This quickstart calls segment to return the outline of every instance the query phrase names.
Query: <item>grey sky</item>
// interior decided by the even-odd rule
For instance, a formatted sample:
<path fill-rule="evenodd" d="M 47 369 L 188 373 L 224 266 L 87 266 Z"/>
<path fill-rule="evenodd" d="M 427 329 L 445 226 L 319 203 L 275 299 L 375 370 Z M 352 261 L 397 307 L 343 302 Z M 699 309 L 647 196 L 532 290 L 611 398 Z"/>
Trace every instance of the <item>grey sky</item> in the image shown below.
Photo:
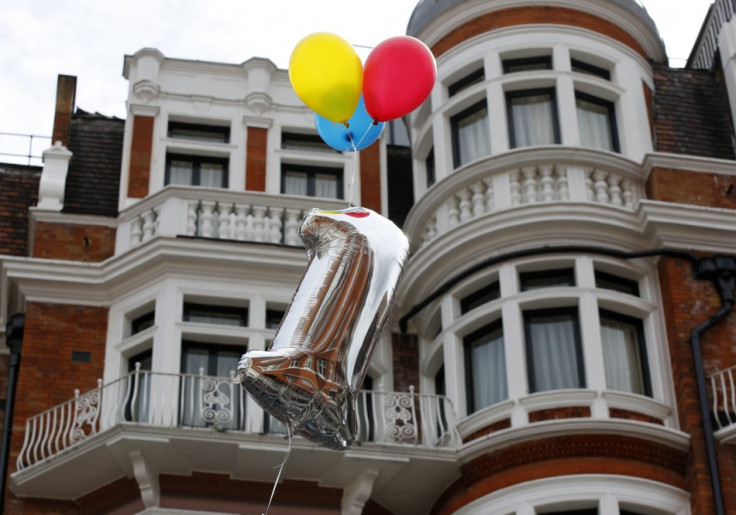
<path fill-rule="evenodd" d="M 278 67 L 286 68 L 291 50 L 302 37 L 317 31 L 333 32 L 356 45 L 373 46 L 389 37 L 404 33 L 416 0 L 373 0 L 366 2 L 351 0 L 79 0 L 6 0 L 0 20 L 0 132 L 50 135 L 53 118 L 56 77 L 60 73 L 78 76 L 76 105 L 81 109 L 119 117 L 125 117 L 126 82 L 122 76 L 123 56 L 148 46 L 157 48 L 168 57 L 238 63 L 255 56 L 270 58 Z M 658 27 L 673 66 L 683 66 L 712 0 L 642 0 Z M 0 138 L 0 152 L 6 152 L 7 139 Z M 368 51 L 358 49 L 364 58 Z"/>

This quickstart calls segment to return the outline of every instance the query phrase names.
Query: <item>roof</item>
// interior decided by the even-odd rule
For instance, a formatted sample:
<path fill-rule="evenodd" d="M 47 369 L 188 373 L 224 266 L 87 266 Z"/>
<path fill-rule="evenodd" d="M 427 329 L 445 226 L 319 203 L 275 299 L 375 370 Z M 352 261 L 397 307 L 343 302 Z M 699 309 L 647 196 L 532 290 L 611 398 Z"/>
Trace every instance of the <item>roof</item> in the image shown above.
<path fill-rule="evenodd" d="M 63 212 L 68 213 L 108 216 L 117 216 L 122 155 L 123 149 L 124 120 L 114 117 L 108 117 L 97 113 L 93 114 L 77 109 L 72 118 L 70 125 L 69 149 L 73 154 L 69 167 L 66 184 Z"/>
<path fill-rule="evenodd" d="M 656 151 L 725 159 L 736 159 L 736 155 L 732 136 L 734 132 L 726 89 L 717 74 L 707 71 L 669 68 L 663 65 L 654 65 L 654 84 L 653 113 L 655 133 L 655 147 Z"/>

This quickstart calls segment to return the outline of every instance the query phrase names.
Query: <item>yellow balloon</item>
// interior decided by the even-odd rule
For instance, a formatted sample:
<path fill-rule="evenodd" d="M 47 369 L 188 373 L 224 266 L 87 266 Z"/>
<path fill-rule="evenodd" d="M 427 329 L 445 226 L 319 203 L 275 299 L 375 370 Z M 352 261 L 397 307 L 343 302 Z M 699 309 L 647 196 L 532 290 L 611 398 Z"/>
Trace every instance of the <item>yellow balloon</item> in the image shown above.
<path fill-rule="evenodd" d="M 362 64 L 358 55 L 348 42 L 336 35 L 329 33 L 314 33 L 301 40 L 296 46 L 291 54 L 289 66 L 289 75 L 292 86 L 299 97 L 309 108 L 328 120 L 338 123 L 343 123 L 350 119 L 360 99 L 363 77 Z"/>

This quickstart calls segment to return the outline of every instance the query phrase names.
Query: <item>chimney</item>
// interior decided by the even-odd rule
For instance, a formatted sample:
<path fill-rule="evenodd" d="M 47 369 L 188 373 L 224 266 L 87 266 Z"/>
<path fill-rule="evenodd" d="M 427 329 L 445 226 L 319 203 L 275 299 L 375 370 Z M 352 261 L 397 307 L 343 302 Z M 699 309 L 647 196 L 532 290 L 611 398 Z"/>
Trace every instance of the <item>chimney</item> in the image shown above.
<path fill-rule="evenodd" d="M 56 106 L 52 136 L 52 146 L 59 140 L 64 147 L 68 146 L 70 129 L 70 122 L 75 106 L 76 84 L 77 79 L 75 76 L 63 75 L 58 75 L 57 83 Z"/>

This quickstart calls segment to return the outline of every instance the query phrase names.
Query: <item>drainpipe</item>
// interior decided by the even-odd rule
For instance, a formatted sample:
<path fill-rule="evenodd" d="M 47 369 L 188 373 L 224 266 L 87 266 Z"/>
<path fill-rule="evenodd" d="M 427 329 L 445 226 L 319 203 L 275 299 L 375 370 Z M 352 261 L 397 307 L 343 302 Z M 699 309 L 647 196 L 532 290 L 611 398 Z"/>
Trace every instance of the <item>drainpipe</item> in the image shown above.
<path fill-rule="evenodd" d="M 721 256 L 699 259 L 693 266 L 693 274 L 696 279 L 712 280 L 717 290 L 721 301 L 721 308 L 703 323 L 692 331 L 690 341 L 692 348 L 697 384 L 709 471 L 710 471 L 714 501 L 716 515 L 725 515 L 724 500 L 715 444 L 715 440 L 710 411 L 708 406 L 707 391 L 700 338 L 704 333 L 729 314 L 734 306 L 734 290 L 736 286 L 736 261 L 733 257 Z"/>
<path fill-rule="evenodd" d="M 6 343 L 11 352 L 3 427 L 2 442 L 0 450 L 0 513 L 4 510 L 9 454 L 9 448 L 12 432 L 12 425 L 17 379 L 20 363 L 20 359 L 24 330 L 25 314 L 21 313 L 12 316 L 6 327 Z"/>

